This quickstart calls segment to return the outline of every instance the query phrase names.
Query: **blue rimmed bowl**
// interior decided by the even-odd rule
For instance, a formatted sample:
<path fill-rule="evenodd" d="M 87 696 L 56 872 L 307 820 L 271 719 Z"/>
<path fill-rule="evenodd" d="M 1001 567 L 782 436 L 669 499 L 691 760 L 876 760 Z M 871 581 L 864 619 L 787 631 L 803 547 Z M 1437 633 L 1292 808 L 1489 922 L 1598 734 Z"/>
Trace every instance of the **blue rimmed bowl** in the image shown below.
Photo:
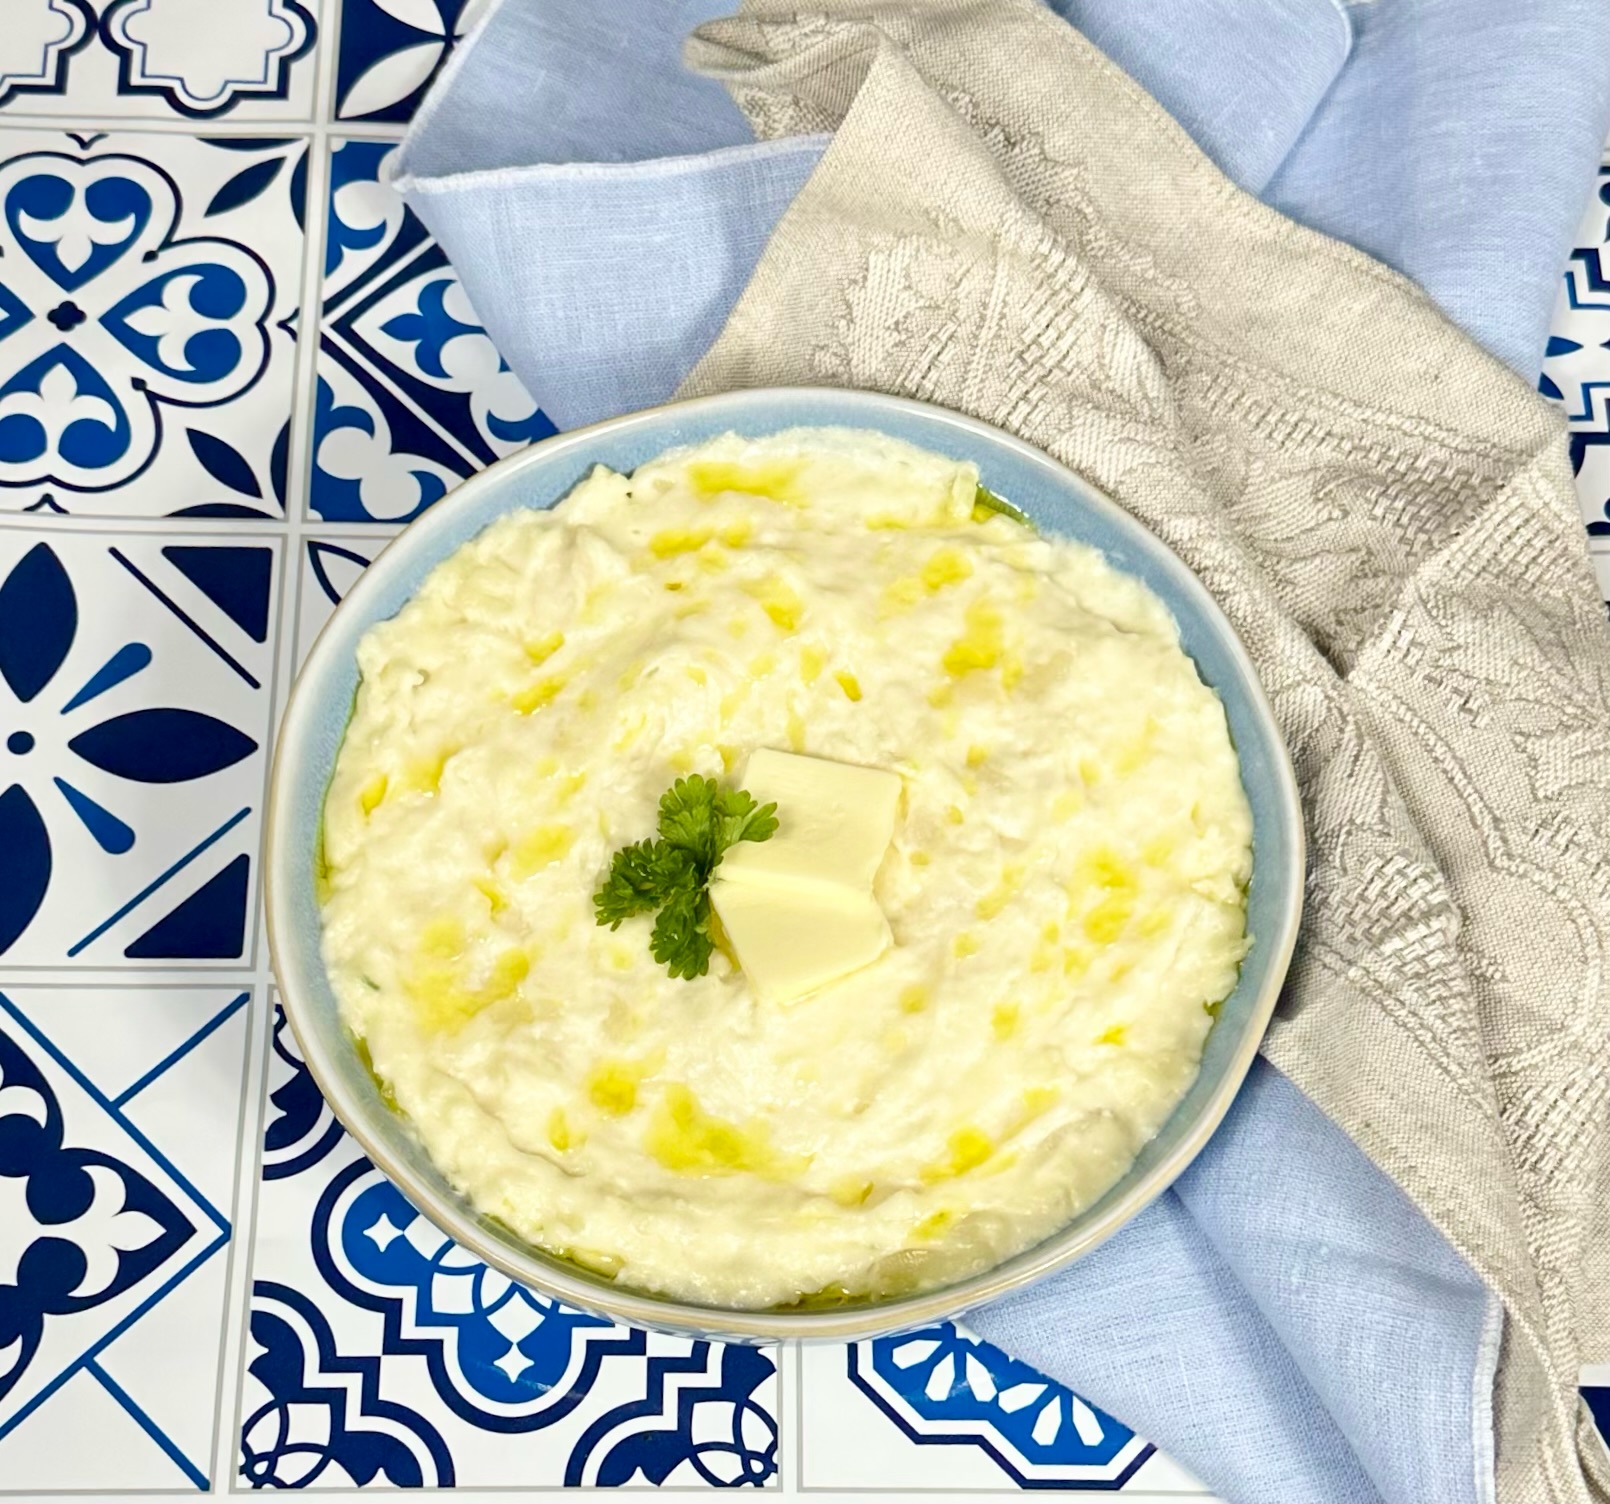
<path fill-rule="evenodd" d="M 793 1337 L 855 1340 L 949 1318 L 1065 1266 L 1109 1237 L 1166 1189 L 1200 1151 L 1229 1108 L 1255 1057 L 1292 955 L 1301 905 L 1305 850 L 1301 812 L 1289 757 L 1247 653 L 1201 583 L 1160 540 L 1061 465 L 1030 446 L 979 421 L 905 398 L 839 389 L 754 389 L 663 406 L 550 438 L 472 477 L 405 530 L 368 569 L 320 634 L 293 689 L 276 748 L 268 814 L 266 895 L 270 948 L 285 1008 L 308 1066 L 335 1113 L 374 1163 L 443 1231 L 512 1278 L 563 1302 L 631 1324 L 727 1340 L 754 1341 Z M 405 1119 L 389 1109 L 341 1019 L 321 958 L 321 920 L 314 879 L 324 799 L 358 685 L 356 646 L 369 627 L 396 614 L 436 565 L 509 509 L 552 506 L 600 463 L 623 473 L 673 447 L 700 443 L 729 431 L 755 437 L 798 425 L 868 428 L 977 465 L 983 485 L 1022 511 L 1041 531 L 1095 546 L 1116 569 L 1142 580 L 1172 610 L 1185 651 L 1225 706 L 1255 824 L 1253 870 L 1248 897 L 1249 954 L 1208 1038 L 1199 1076 L 1161 1130 L 1107 1194 L 1043 1242 L 984 1272 L 949 1286 L 901 1297 L 822 1307 L 750 1311 L 695 1305 L 633 1291 L 529 1245 L 475 1210 L 435 1168 Z"/>

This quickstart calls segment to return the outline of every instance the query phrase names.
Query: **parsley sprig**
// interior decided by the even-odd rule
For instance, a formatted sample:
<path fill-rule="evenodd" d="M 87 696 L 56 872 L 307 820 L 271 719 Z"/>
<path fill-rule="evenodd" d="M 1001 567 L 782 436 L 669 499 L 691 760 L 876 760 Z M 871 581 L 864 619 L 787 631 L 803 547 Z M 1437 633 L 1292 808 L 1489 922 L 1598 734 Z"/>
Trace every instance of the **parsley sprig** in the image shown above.
<path fill-rule="evenodd" d="M 711 779 L 693 775 L 679 779 L 659 800 L 658 838 L 625 846 L 615 853 L 607 879 L 593 897 L 598 924 L 616 930 L 625 919 L 658 910 L 650 940 L 651 955 L 674 976 L 690 980 L 707 972 L 712 948 L 709 882 L 725 851 L 739 840 L 766 841 L 778 828 L 775 803 L 760 805 L 744 789 L 726 788 Z"/>

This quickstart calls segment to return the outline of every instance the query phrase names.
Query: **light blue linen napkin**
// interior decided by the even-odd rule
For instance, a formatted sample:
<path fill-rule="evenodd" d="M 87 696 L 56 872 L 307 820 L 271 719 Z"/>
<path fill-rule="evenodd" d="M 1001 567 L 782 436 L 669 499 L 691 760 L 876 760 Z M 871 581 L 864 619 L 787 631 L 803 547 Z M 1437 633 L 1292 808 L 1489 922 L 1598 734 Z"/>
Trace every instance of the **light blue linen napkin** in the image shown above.
<path fill-rule="evenodd" d="M 1064 1275 L 971 1315 L 968 1324 L 995 1344 L 1068 1382 L 1158 1442 L 1234 1504 L 1461 1504 L 1492 1499 L 1492 1382 L 1502 1330 L 1501 1304 L 1404 1195 L 1275 1067 L 1260 1060 L 1220 1131 L 1169 1194 Z"/>
<path fill-rule="evenodd" d="M 1558 274 L 1588 195 L 1610 112 L 1610 7 L 1604 0 L 1377 0 L 1345 7 L 1334 0 L 1061 0 L 1056 7 L 1153 93 L 1227 174 L 1292 217 L 1350 241 L 1413 276 L 1467 332 L 1529 379 L 1539 368 Z M 727 0 L 504 0 L 453 58 L 417 116 L 396 165 L 409 201 L 444 245 L 503 354 L 561 428 L 664 400 L 721 326 L 776 222 L 825 149 L 821 137 L 757 144 L 723 88 L 681 68 L 680 43 L 692 27 L 732 8 Z"/>
<path fill-rule="evenodd" d="M 1491 1393 L 1501 1328 L 1498 1303 L 1411 1204 L 1285 1077 L 1260 1064 L 1226 1125 L 1172 1194 L 1064 1277 L 975 1315 L 971 1324 L 1138 1427 L 1237 1504 L 1420 1504 L 1492 1498 Z M 720 328 L 780 216 L 821 156 L 822 137 L 757 144 L 724 90 L 681 69 L 679 44 L 690 27 L 730 8 L 721 0 L 505 0 L 452 62 L 416 121 L 398 162 L 402 189 L 452 257 L 475 306 L 512 366 L 562 427 L 664 399 Z M 1226 172 L 1284 210 L 1401 266 L 1492 351 L 1529 374 L 1539 362 L 1555 278 L 1587 191 L 1610 104 L 1610 7 L 1597 0 L 1542 0 L 1521 11 L 1487 0 L 1388 0 L 1344 9 L 1326 0 L 1074 0 L 1058 8 L 1157 95 Z"/>

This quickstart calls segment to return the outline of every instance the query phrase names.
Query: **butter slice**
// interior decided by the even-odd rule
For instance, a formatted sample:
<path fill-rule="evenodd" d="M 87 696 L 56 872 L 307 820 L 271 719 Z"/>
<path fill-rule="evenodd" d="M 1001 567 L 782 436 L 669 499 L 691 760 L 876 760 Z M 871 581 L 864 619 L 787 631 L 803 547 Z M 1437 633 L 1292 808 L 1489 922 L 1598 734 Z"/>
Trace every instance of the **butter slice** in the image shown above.
<path fill-rule="evenodd" d="M 750 757 L 741 784 L 759 803 L 776 802 L 779 828 L 765 843 L 742 842 L 725 852 L 711 887 L 711 901 L 744 973 L 763 1001 L 777 1004 L 801 997 L 876 961 L 892 943 L 890 928 L 871 889 L 893 831 L 902 782 L 894 772 L 762 748 Z"/>
<path fill-rule="evenodd" d="M 742 969 L 763 1003 L 783 1003 L 801 997 L 876 961 L 892 943 L 888 922 L 870 890 L 824 882 L 767 877 L 747 877 L 735 881 L 718 877 L 711 885 L 711 900 Z"/>
<path fill-rule="evenodd" d="M 764 843 L 743 842 L 727 850 L 718 869 L 721 880 L 763 876 L 820 881 L 868 891 L 891 840 L 901 789 L 900 775 L 890 771 L 762 748 L 751 755 L 740 785 L 760 803 L 776 802 L 779 827 Z"/>

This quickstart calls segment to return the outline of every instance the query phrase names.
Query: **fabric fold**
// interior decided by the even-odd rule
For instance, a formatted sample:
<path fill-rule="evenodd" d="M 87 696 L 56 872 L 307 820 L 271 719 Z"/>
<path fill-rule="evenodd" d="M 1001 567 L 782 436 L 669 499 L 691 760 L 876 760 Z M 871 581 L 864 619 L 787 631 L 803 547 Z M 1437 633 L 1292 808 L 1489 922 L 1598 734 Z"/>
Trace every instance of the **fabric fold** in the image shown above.
<path fill-rule="evenodd" d="M 1308 128 L 1261 195 L 1285 214 L 1363 249 L 1417 280 L 1448 316 L 1531 382 L 1540 366 L 1549 318 L 1575 224 L 1590 196 L 1595 167 L 1610 123 L 1610 7 L 1597 0 L 1559 0 L 1519 5 L 1452 0 L 1353 0 L 1346 7 L 1355 34 L 1351 56 Z"/>
<path fill-rule="evenodd" d="M 1172 1456 L 1193 1462 L 1228 1500 L 1446 1501 L 1491 1499 L 1492 1458 L 1471 1445 L 1474 1435 L 1491 1436 L 1490 1398 L 1502 1315 L 1497 1301 L 1401 1193 L 1272 1066 L 1260 1061 L 1223 1127 L 1174 1189 L 1113 1241 L 1055 1279 L 972 1314 L 968 1323 L 987 1339 L 1051 1372 L 1066 1375 L 1106 1410 L 1131 1419 Z M 1425 1409 L 1425 1424 L 1404 1425 L 1403 1417 Z"/>
<path fill-rule="evenodd" d="M 1052 8 L 1129 74 L 1140 81 L 1226 175 L 1251 192 L 1261 193 L 1306 131 L 1347 62 L 1352 46 L 1352 26 L 1341 0 L 1052 0 Z"/>
<path fill-rule="evenodd" d="M 555 425 L 565 429 L 665 400 L 686 375 L 694 355 L 714 339 L 752 271 L 775 224 L 820 159 L 825 137 L 730 146 L 702 155 L 658 159 L 642 168 L 590 163 L 531 172 L 497 169 L 467 178 L 400 180 L 411 206 L 447 249 L 474 308 L 489 308 L 500 354 L 525 381 Z M 540 247 L 541 274 L 530 275 L 533 245 Z M 533 226 L 550 226 L 533 240 Z"/>
<path fill-rule="evenodd" d="M 514 0 L 495 5 L 452 57 L 421 109 L 395 160 L 395 184 L 446 251 L 503 355 L 557 426 L 565 429 L 665 400 L 714 336 L 741 291 L 774 225 L 819 159 L 825 139 L 759 143 L 721 85 L 682 67 L 681 50 L 691 27 L 730 8 L 725 0 L 684 0 L 599 7 L 591 0 Z"/>
<path fill-rule="evenodd" d="M 619 163 L 708 152 L 749 143 L 753 138 L 743 117 L 720 86 L 679 66 L 681 49 L 691 29 L 732 9 L 727 0 L 678 0 L 600 8 L 593 0 L 497 0 L 452 56 L 412 122 L 404 147 L 402 172 L 425 178 L 574 162 Z"/>
<path fill-rule="evenodd" d="M 1588 63 L 1610 54 L 1610 8 L 1595 0 L 1554 0 L 1518 9 L 1495 0 L 1376 0 L 1056 0 L 1056 8 L 1149 89 L 1231 178 L 1296 218 L 1358 245 L 1414 276 L 1468 332 L 1530 380 L 1540 361 L 1556 282 L 1610 119 L 1610 70 Z M 692 27 L 731 8 L 724 0 L 621 0 L 603 9 L 584 0 L 498 0 L 475 33 L 456 50 L 411 127 L 397 160 L 400 187 L 453 260 L 484 285 L 481 311 L 501 349 L 556 423 L 566 427 L 664 399 L 701 350 L 708 323 L 686 323 L 669 296 L 638 303 L 645 246 L 700 286 L 704 306 L 731 308 L 764 241 L 821 147 L 804 143 L 774 159 L 719 156 L 753 137 L 721 86 L 679 66 L 681 40 Z M 640 311 L 645 329 L 681 331 L 640 368 L 630 348 L 602 362 L 614 379 L 570 379 L 579 350 L 558 311 L 604 305 L 603 289 L 615 306 Z M 661 216 L 644 203 L 619 211 L 620 191 L 591 193 L 553 171 L 582 163 L 633 165 L 701 153 L 676 194 L 660 191 Z M 512 288 L 475 271 L 512 238 L 519 266 L 543 269 Z"/>

